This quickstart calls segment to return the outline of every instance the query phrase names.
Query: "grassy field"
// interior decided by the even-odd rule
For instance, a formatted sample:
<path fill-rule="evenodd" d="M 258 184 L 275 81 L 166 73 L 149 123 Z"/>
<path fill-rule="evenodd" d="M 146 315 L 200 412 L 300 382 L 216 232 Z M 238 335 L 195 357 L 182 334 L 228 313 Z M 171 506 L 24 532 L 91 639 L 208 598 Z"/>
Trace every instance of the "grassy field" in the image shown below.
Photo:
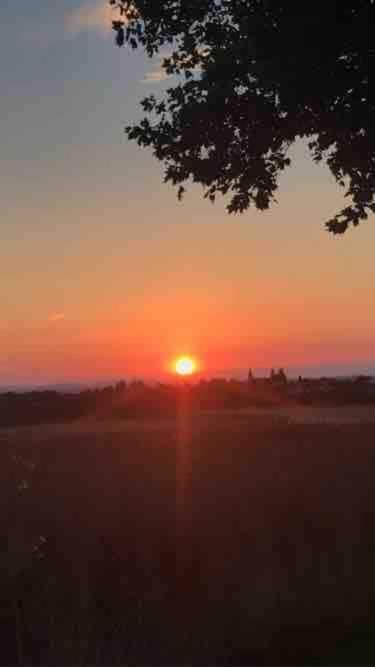
<path fill-rule="evenodd" d="M 0 432 L 1 456 L 0 476 L 2 493 L 0 514 L 4 544 L 1 573 L 3 645 L 4 663 L 45 664 L 249 664 L 374 664 L 375 642 L 372 638 L 375 597 L 375 421 L 369 408 L 289 408 L 273 410 L 251 410 L 195 416 L 184 442 L 188 449 L 188 475 L 183 507 L 176 516 L 176 465 L 179 481 L 179 435 L 175 420 L 77 422 L 73 424 L 5 429 Z"/>

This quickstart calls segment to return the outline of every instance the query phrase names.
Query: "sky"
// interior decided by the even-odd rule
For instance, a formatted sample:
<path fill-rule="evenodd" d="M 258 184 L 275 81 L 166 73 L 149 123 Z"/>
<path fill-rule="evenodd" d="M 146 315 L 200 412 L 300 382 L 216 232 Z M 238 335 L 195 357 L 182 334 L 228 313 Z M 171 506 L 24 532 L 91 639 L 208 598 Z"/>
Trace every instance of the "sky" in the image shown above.
<path fill-rule="evenodd" d="M 303 142 L 291 150 L 292 167 L 282 175 L 276 204 L 267 213 L 250 210 L 239 217 L 228 216 L 223 199 L 213 205 L 202 198 L 201 188 L 193 186 L 180 204 L 172 187 L 162 183 L 163 168 L 149 152 L 128 141 L 122 128 L 140 117 L 139 101 L 148 93 L 161 94 L 167 82 L 160 80 L 159 62 L 114 46 L 106 0 L 34 0 L 21 6 L 13 0 L 2 0 L 0 11 L 1 107 L 0 124 L 1 270 L 0 293 L 0 384 L 41 384 L 73 381 L 90 382 L 135 377 L 158 379 L 168 377 L 171 361 L 184 353 L 196 357 L 203 376 L 243 375 L 249 367 L 260 374 L 282 365 L 291 375 L 302 373 L 312 375 L 375 372 L 375 326 L 373 253 L 375 229 L 373 218 L 341 237 L 330 236 L 322 224 L 343 206 L 343 194 L 324 165 L 314 165 Z"/>

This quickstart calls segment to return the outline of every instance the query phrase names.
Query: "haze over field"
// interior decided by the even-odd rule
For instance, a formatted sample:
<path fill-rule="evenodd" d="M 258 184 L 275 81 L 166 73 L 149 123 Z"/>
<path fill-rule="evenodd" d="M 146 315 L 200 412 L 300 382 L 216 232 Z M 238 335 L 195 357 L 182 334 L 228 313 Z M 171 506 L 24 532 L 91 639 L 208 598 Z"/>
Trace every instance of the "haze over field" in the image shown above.
<path fill-rule="evenodd" d="M 144 93 L 164 86 L 157 63 L 114 47 L 104 2 L 65 0 L 59 3 L 36 0 L 30 4 L 5 3 L 0 10 L 1 95 L 2 99 L 0 185 L 2 208 L 0 359 L 2 384 L 75 382 L 91 382 L 109 378 L 142 376 L 148 379 L 163 378 L 172 359 L 184 353 L 199 358 L 204 375 L 239 374 L 250 365 L 256 372 L 282 365 L 295 374 L 347 374 L 374 371 L 373 249 L 375 238 L 373 219 L 338 239 L 327 234 L 321 224 L 342 205 L 342 194 L 325 168 L 312 164 L 302 142 L 292 150 L 294 166 L 283 175 L 277 205 L 264 214 L 252 210 L 240 217 L 228 217 L 222 201 L 213 206 L 201 198 L 200 188 L 194 188 L 180 205 L 172 189 L 162 184 L 162 167 L 146 152 L 127 142 L 122 127 L 140 116 L 138 103 Z"/>

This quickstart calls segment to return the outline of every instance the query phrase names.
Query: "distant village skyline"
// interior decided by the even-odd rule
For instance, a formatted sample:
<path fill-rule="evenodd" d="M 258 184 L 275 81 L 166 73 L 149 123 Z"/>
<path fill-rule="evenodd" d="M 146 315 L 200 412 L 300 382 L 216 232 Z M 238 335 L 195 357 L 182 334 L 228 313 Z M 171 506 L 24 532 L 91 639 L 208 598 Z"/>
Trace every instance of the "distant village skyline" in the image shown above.
<path fill-rule="evenodd" d="M 0 379 L 0 391 L 26 389 L 49 388 L 78 390 L 88 387 L 101 387 L 115 384 L 122 381 L 130 382 L 141 381 L 152 385 L 161 382 L 173 383 L 178 382 L 178 378 L 172 373 L 165 373 L 157 377 L 149 377 L 144 374 L 126 374 L 89 379 L 81 378 L 71 378 L 60 380 L 56 378 L 46 378 L 36 382 L 27 378 L 18 382 L 13 382 Z M 281 368 L 285 371 L 287 379 L 294 381 L 301 377 L 305 379 L 334 378 L 353 379 L 363 376 L 375 378 L 375 363 L 374 366 L 349 366 L 301 367 L 273 367 L 276 373 Z M 252 372 L 254 379 L 261 379 L 270 378 L 272 367 L 263 368 L 247 367 L 249 368 L 220 370 L 210 375 L 199 371 L 187 380 L 193 384 L 203 380 L 223 379 L 228 380 L 232 379 L 247 382 L 249 377 L 249 369 Z"/>

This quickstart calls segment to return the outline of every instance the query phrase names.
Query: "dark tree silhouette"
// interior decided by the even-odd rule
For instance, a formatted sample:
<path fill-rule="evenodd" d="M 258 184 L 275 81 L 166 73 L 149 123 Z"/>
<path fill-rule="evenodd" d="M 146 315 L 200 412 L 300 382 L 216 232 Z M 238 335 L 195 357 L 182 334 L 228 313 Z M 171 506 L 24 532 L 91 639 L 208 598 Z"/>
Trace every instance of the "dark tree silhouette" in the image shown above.
<path fill-rule="evenodd" d="M 120 9 L 121 17 L 114 24 L 117 44 L 144 48 L 151 58 L 167 46 L 171 54 L 164 58 L 162 66 L 167 74 L 180 76 L 160 100 L 151 94 L 141 102 L 146 117 L 138 124 L 125 128 L 128 136 L 142 146 L 151 146 L 155 156 L 165 164 L 165 181 L 177 186 L 179 198 L 183 196 L 185 183 L 192 180 L 203 185 L 206 197 L 214 201 L 218 193 L 230 196 L 228 212 L 243 212 L 252 204 L 261 210 L 267 209 L 275 198 L 280 172 L 290 164 L 288 149 L 297 138 L 308 138 L 312 158 L 317 162 L 324 160 L 349 199 L 348 205 L 325 224 L 335 234 L 344 232 L 351 225 L 357 225 L 375 210 L 375 88 L 374 84 L 375 52 L 373 33 L 375 22 L 375 0 L 317 0 L 303 3 L 290 0 L 110 0 L 111 5 Z"/>

